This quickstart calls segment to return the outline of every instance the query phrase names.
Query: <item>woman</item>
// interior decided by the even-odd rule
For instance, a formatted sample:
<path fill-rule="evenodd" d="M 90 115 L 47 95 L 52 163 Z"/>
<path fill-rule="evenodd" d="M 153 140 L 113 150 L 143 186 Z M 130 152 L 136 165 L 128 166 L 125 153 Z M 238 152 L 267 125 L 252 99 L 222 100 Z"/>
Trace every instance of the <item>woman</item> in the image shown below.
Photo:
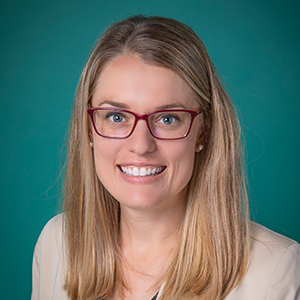
<path fill-rule="evenodd" d="M 69 135 L 68 161 L 65 182 L 64 213 L 50 221 L 44 229 L 36 246 L 33 267 L 33 299 L 224 299 L 228 300 L 299 299 L 300 271 L 300 248 L 297 243 L 274 233 L 259 225 L 249 222 L 245 181 L 243 173 L 239 128 L 235 112 L 228 96 L 224 90 L 203 44 L 191 29 L 177 21 L 168 18 L 135 16 L 114 25 L 105 32 L 96 45 L 84 69 L 79 83 Z"/>

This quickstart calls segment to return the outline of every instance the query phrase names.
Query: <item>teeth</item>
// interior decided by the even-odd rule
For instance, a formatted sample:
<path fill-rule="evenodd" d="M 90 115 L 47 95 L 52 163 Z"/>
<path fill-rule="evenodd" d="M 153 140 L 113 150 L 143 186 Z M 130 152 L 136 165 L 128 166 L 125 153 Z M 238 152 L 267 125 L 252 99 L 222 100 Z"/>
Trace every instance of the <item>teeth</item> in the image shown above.
<path fill-rule="evenodd" d="M 146 176 L 146 168 L 141 168 L 140 171 L 140 176 Z"/>
<path fill-rule="evenodd" d="M 134 176 L 138 176 L 139 175 L 139 171 L 138 168 L 134 167 L 136 168 L 133 168 L 133 173 L 132 171 L 133 175 Z"/>
<path fill-rule="evenodd" d="M 140 169 L 139 169 L 136 167 L 133 168 L 120 166 L 122 172 L 130 176 L 144 177 L 145 176 L 153 176 L 158 174 L 162 172 L 163 168 L 164 167 L 151 168 L 145 169 L 147 168 L 143 167 Z"/>

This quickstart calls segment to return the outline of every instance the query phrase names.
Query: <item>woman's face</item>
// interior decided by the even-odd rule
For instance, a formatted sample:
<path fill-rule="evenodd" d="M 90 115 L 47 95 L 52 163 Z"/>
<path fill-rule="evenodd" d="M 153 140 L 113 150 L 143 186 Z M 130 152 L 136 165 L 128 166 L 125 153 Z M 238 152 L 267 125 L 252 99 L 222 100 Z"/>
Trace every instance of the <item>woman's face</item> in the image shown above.
<path fill-rule="evenodd" d="M 96 172 L 101 182 L 114 198 L 120 202 L 121 207 L 137 210 L 163 210 L 176 205 L 183 205 L 185 198 L 188 183 L 192 175 L 195 153 L 198 149 L 199 143 L 201 116 L 196 116 L 189 135 L 185 138 L 180 140 L 159 140 L 152 136 L 144 120 L 140 120 L 131 136 L 124 139 L 115 139 L 103 138 L 93 131 L 92 135 Z M 123 56 L 116 58 L 105 67 L 100 76 L 92 100 L 92 106 L 125 109 L 140 114 L 146 114 L 161 109 L 184 109 L 197 110 L 199 105 L 190 87 L 174 72 L 165 68 L 145 63 L 136 56 Z M 145 172 L 150 172 L 149 168 L 155 175 L 141 176 Z"/>

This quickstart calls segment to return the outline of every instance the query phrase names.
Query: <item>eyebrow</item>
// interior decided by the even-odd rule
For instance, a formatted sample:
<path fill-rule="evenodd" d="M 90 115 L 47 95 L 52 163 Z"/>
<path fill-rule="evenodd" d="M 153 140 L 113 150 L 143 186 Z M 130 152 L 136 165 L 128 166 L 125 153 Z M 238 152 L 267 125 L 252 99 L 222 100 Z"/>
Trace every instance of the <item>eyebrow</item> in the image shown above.
<path fill-rule="evenodd" d="M 156 110 L 162 110 L 169 109 L 180 108 L 187 109 L 187 108 L 184 104 L 180 103 L 173 103 L 171 104 L 163 105 L 156 108 Z"/>
<path fill-rule="evenodd" d="M 106 100 L 102 102 L 97 106 L 101 106 L 107 104 L 116 107 L 116 108 L 125 109 L 129 110 L 130 108 L 128 105 L 122 102 L 118 102 L 111 100 Z M 155 110 L 159 110 L 172 109 L 179 108 L 188 109 L 184 104 L 180 103 L 171 103 L 173 104 L 168 104 L 160 106 L 155 108 Z"/>
<path fill-rule="evenodd" d="M 108 104 L 117 108 L 124 109 L 129 109 L 130 107 L 124 103 L 120 102 L 118 102 L 111 100 L 106 100 L 98 104 L 98 106 L 102 106 L 103 105 Z"/>

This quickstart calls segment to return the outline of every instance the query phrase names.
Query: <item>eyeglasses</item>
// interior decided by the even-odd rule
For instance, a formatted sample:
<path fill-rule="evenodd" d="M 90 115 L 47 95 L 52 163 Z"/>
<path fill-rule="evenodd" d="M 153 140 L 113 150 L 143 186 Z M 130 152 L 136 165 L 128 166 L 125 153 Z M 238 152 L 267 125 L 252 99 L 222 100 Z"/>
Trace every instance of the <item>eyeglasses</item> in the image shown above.
<path fill-rule="evenodd" d="M 90 116 L 93 126 L 97 134 L 105 138 L 120 139 L 128 138 L 133 132 L 139 120 L 145 120 L 148 128 L 150 132 L 155 138 L 163 140 L 175 140 L 187 137 L 191 129 L 195 117 L 204 110 L 200 109 L 197 111 L 177 109 L 173 110 L 161 110 L 142 115 L 126 110 L 111 108 L 105 108 L 98 107 L 96 108 L 89 108 L 87 111 Z"/>

